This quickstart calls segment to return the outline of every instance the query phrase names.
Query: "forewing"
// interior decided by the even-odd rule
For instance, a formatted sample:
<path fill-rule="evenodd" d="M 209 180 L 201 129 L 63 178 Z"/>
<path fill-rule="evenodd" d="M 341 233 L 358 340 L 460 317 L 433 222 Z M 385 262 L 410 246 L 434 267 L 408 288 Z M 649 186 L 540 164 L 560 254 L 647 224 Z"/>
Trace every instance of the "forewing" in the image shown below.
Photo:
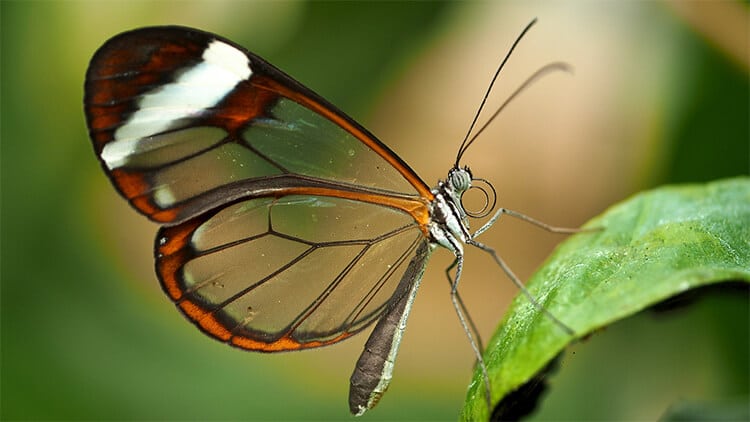
<path fill-rule="evenodd" d="M 178 225 L 162 229 L 157 238 L 157 272 L 165 291 L 187 317 L 206 333 L 220 340 L 242 348 L 265 351 L 291 350 L 321 346 L 339 341 L 363 329 L 384 312 L 419 248 L 424 249 L 427 241 L 418 225 L 410 215 L 394 208 L 348 199 L 308 195 L 291 195 L 278 198 L 268 197 L 240 200 Z"/>
<path fill-rule="evenodd" d="M 282 178 L 287 185 L 331 183 L 338 185 L 364 187 L 373 191 L 432 199 L 429 189 L 409 167 L 370 133 L 338 109 L 267 62 L 229 41 L 215 35 L 184 27 L 156 27 L 135 30 L 116 36 L 101 47 L 91 61 L 86 78 L 84 103 L 90 134 L 103 167 L 117 188 L 135 208 L 157 222 L 176 224 L 267 186 L 267 177 Z"/>

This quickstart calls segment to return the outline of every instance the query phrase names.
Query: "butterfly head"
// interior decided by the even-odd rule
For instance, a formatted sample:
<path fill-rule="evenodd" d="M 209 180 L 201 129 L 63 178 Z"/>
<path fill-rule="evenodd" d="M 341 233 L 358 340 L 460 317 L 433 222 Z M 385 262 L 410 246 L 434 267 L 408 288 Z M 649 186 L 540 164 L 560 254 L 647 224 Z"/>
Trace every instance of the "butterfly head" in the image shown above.
<path fill-rule="evenodd" d="M 435 201 L 431 204 L 430 215 L 431 219 L 430 232 L 433 242 L 459 254 L 462 250 L 461 244 L 469 241 L 471 237 L 469 226 L 469 217 L 480 218 L 487 215 L 495 205 L 494 189 L 488 190 L 480 186 L 473 185 L 473 181 L 481 181 L 488 185 L 490 184 L 482 179 L 474 178 L 469 168 L 454 166 L 449 172 L 445 181 L 439 181 L 437 188 L 433 190 Z M 463 202 L 464 194 L 473 188 L 477 188 L 485 195 L 485 204 L 479 211 L 467 210 Z"/>
<path fill-rule="evenodd" d="M 460 206 L 465 215 L 474 218 L 482 218 L 488 215 L 494 208 L 496 204 L 496 192 L 493 186 L 487 180 L 479 178 L 475 178 L 468 166 L 462 167 L 454 167 L 449 171 L 447 179 L 441 185 L 447 195 L 451 197 L 456 204 Z M 463 202 L 463 194 L 472 189 L 476 189 L 484 198 L 484 205 L 478 210 L 467 210 Z M 481 185 L 475 184 L 480 181 Z"/>
<path fill-rule="evenodd" d="M 451 191 L 452 191 L 460 198 L 464 192 L 471 188 L 473 176 L 468 166 L 462 167 L 464 168 L 454 167 L 449 171 L 446 183 Z"/>

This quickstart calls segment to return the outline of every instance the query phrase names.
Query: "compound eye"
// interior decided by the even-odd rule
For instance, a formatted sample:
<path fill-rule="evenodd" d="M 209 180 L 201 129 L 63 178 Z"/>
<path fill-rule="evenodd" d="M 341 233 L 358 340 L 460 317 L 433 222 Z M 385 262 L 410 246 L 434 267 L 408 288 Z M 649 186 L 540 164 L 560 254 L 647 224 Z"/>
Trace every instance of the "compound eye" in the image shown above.
<path fill-rule="evenodd" d="M 454 169 L 449 172 L 448 178 L 448 182 L 456 192 L 462 193 L 471 187 L 472 179 L 471 174 L 467 170 L 463 169 Z"/>

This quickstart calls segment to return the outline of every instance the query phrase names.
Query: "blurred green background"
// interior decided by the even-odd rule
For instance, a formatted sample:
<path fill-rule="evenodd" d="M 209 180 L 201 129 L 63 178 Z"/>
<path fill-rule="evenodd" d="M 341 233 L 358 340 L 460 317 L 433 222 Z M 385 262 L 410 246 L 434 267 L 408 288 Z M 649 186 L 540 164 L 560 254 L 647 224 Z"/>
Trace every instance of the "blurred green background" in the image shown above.
<path fill-rule="evenodd" d="M 261 55 L 360 120 L 405 159 L 430 185 L 446 173 L 496 64 L 526 23 L 538 16 L 539 22 L 522 43 L 501 78 L 489 104 L 495 107 L 534 70 L 553 60 L 572 63 L 575 75 L 553 74 L 536 83 L 510 106 L 463 158 L 477 176 L 490 180 L 498 190 L 500 204 L 557 225 L 576 226 L 634 192 L 665 183 L 706 181 L 749 173 L 748 5 L 735 2 L 392 2 L 358 3 L 137 1 L 133 2 L 1 1 L 1 26 L 1 293 L 0 419 L 348 420 L 348 378 L 365 338 L 364 334 L 337 346 L 305 352 L 269 355 L 241 352 L 204 337 L 180 316 L 159 289 L 152 269 L 152 243 L 157 227 L 135 213 L 117 196 L 99 167 L 88 139 L 82 111 L 83 77 L 90 56 L 106 39 L 124 30 L 147 25 L 182 24 L 216 32 Z M 616 325 L 578 346 L 564 361 L 538 419 L 655 419 L 678 399 L 748 403 L 748 298 L 746 289 L 712 297 L 665 319 L 642 315 Z M 451 257 L 441 252 L 433 258 L 414 309 L 390 390 L 365 419 L 452 420 L 458 415 L 474 360 L 450 304 L 443 272 Z M 516 291 L 487 258 L 470 250 L 461 290 L 483 335 L 488 336 Z M 506 220 L 484 236 L 525 279 L 561 238 Z"/>

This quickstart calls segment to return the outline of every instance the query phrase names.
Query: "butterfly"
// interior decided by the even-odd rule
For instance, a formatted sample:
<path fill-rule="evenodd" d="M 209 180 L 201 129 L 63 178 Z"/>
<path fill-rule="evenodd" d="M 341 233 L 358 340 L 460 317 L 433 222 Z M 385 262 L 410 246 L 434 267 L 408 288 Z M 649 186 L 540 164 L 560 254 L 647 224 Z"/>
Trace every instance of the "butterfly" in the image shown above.
<path fill-rule="evenodd" d="M 468 217 L 487 217 L 495 205 L 494 189 L 482 189 L 487 203 L 479 212 L 467 212 L 460 199 L 479 180 L 458 163 L 473 139 L 464 141 L 446 179 L 431 189 L 402 159 L 366 129 L 329 102 L 255 54 L 218 35 L 186 27 L 164 26 L 137 29 L 114 36 L 95 52 L 86 73 L 84 107 L 91 140 L 102 167 L 119 193 L 139 212 L 160 225 L 155 244 L 156 273 L 163 290 L 184 316 L 210 337 L 242 349 L 263 352 L 290 351 L 332 345 L 376 324 L 350 379 L 350 411 L 358 416 L 375 405 L 388 386 L 409 313 L 431 252 L 440 246 L 454 253 L 451 298 L 484 374 L 488 400 L 489 386 L 480 348 L 457 290 L 463 267 L 464 245 L 472 245 L 492 254 L 501 267 L 507 268 L 493 250 L 475 239 L 503 214 L 516 214 L 501 208 L 476 233 L 469 230 Z"/>

